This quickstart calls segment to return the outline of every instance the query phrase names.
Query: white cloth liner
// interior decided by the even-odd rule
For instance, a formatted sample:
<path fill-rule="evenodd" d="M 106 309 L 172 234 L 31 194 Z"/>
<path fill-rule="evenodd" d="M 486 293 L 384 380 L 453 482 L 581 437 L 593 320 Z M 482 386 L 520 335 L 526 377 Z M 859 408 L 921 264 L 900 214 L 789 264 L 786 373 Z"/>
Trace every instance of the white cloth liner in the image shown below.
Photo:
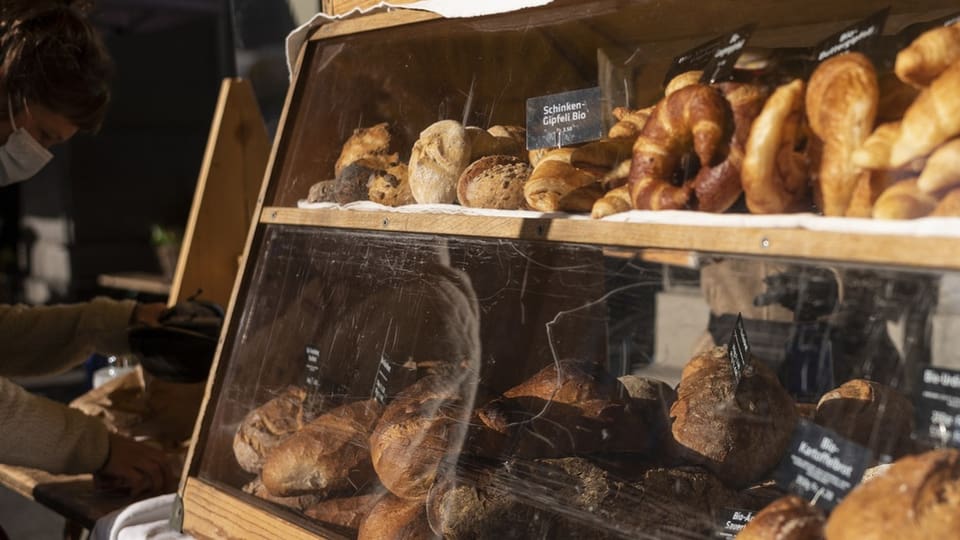
<path fill-rule="evenodd" d="M 923 218 L 911 220 L 878 220 L 861 218 L 825 217 L 810 213 L 770 215 L 732 214 L 719 214 L 691 211 L 655 211 L 633 210 L 604 218 L 600 221 L 611 222 L 689 226 L 776 229 L 801 229 L 814 231 L 874 235 L 892 235 L 912 237 L 933 237 L 960 238 L 960 221 L 956 218 Z M 303 209 L 335 209 L 345 211 L 369 211 L 455 215 L 466 215 L 511 218 L 558 218 L 576 220 L 593 220 L 588 214 L 546 213 L 534 211 L 481 209 L 465 207 L 453 204 L 415 204 L 396 207 L 385 206 L 371 201 L 359 201 L 341 205 L 334 203 L 311 203 L 301 199 L 297 207 Z"/>
<path fill-rule="evenodd" d="M 381 2 L 366 9 L 356 8 L 347 13 L 335 16 L 322 13 L 316 14 L 308 21 L 290 33 L 286 39 L 286 55 L 289 74 L 292 79 L 299 51 L 312 32 L 321 26 L 332 21 L 397 8 L 432 12 L 446 18 L 457 18 L 474 17 L 518 10 L 546 5 L 554 0 L 484 0 L 480 1 L 446 0 L 422 0 L 406 4 L 395 4 L 388 2 Z"/>
<path fill-rule="evenodd" d="M 172 529 L 169 522 L 174 506 L 176 494 L 171 493 L 136 502 L 122 509 L 106 515 L 98 519 L 90 535 L 91 540 L 134 540 L 139 539 L 162 540 L 193 540 L 194 537 L 177 532 Z"/>

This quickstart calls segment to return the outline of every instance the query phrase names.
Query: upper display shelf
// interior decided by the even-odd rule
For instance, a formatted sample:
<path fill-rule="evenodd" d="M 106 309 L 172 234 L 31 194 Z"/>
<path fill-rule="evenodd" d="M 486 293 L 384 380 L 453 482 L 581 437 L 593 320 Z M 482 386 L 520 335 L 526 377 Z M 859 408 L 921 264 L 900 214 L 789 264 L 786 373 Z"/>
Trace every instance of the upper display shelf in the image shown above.
<path fill-rule="evenodd" d="M 261 221 L 452 234 L 532 238 L 573 242 L 753 254 L 930 268 L 960 268 L 960 128 L 960 9 L 953 0 L 784 3 L 742 0 L 723 2 L 557 1 L 547 6 L 476 18 L 444 19 L 426 12 L 399 10 L 336 21 L 316 29 L 301 52 L 270 166 Z"/>

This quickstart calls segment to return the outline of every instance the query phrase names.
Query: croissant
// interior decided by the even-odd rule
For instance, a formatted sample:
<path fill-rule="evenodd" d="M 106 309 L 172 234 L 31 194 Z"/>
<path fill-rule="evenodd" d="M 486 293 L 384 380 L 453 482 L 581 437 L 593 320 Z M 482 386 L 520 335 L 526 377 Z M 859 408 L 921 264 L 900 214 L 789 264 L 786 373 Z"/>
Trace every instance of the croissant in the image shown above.
<path fill-rule="evenodd" d="M 542 160 L 534 169 L 530 177 L 524 185 L 524 197 L 527 203 L 531 208 L 544 212 L 567 211 L 588 211 L 592 208 L 593 202 L 602 195 L 597 176 L 589 172 L 577 168 L 569 163 L 559 159 Z M 577 190 L 596 184 L 595 194 L 589 204 L 585 203 L 583 197 L 590 197 L 592 193 Z"/>
<path fill-rule="evenodd" d="M 894 71 L 901 80 L 919 87 L 926 87 L 952 64 L 960 60 L 960 22 L 952 25 L 934 28 L 920 35 L 906 48 L 902 50 L 897 54 Z"/>
<path fill-rule="evenodd" d="M 699 84 L 703 74 L 703 70 L 692 70 L 676 75 L 667 85 L 664 92 L 666 98 L 667 97 L 679 90 L 688 86 Z"/>
<path fill-rule="evenodd" d="M 621 107 L 617 107 L 612 112 L 613 116 L 619 121 L 611 127 L 608 133 L 608 138 L 620 138 L 635 139 L 639 134 L 648 120 L 654 107 L 649 107 L 637 110 L 632 110 Z"/>
<path fill-rule="evenodd" d="M 899 181 L 883 192 L 877 200 L 873 212 L 873 217 L 877 219 L 910 219 L 927 216 L 936 208 L 938 202 L 936 198 L 919 190 L 916 178 Z"/>
<path fill-rule="evenodd" d="M 591 218 L 600 219 L 607 216 L 631 210 L 632 209 L 628 186 L 624 185 L 609 191 L 601 198 L 594 203 L 591 214 Z"/>
<path fill-rule="evenodd" d="M 878 102 L 878 85 L 875 70 L 870 60 L 860 53 L 846 53 L 828 59 L 819 65 L 810 78 L 806 96 L 807 117 L 812 131 L 821 139 L 823 145 L 818 174 L 820 205 L 824 214 L 830 216 L 841 216 L 845 214 L 863 170 L 852 163 L 852 153 L 860 147 L 873 128 Z"/>
<path fill-rule="evenodd" d="M 905 113 L 901 126 L 901 132 L 891 153 L 891 165 L 898 167 L 916 158 L 927 155 L 939 145 L 960 133 L 960 61 L 956 61 L 924 90 Z"/>
<path fill-rule="evenodd" d="M 931 154 L 917 181 L 918 188 L 927 193 L 935 193 L 942 192 L 960 185 L 960 138 L 956 138 L 940 147 Z"/>
<path fill-rule="evenodd" d="M 890 156 L 892 148 L 900 133 L 900 122 L 889 122 L 880 125 L 870 134 L 860 147 L 855 150 L 852 155 L 852 163 L 858 167 L 870 169 L 885 169 L 890 168 Z"/>
<path fill-rule="evenodd" d="M 929 215 L 939 217 L 960 217 L 960 188 L 954 188 L 947 193 L 940 201 L 934 209 Z"/>
<path fill-rule="evenodd" d="M 746 146 L 741 176 L 748 209 L 753 213 L 759 214 L 782 213 L 800 210 L 808 190 L 809 176 L 804 154 L 798 151 L 805 139 L 803 128 L 805 83 L 797 79 L 776 89 L 767 101 L 752 126 Z"/>
<path fill-rule="evenodd" d="M 894 184 L 903 178 L 897 171 L 883 170 L 865 170 L 860 175 L 849 205 L 845 214 L 846 217 L 853 217 L 868 218 L 872 217 L 876 203 L 882 193 Z"/>
<path fill-rule="evenodd" d="M 876 122 L 881 123 L 900 121 L 906 111 L 920 93 L 919 89 L 902 81 L 894 74 L 889 72 L 878 76 L 879 96 L 878 108 Z"/>
<path fill-rule="evenodd" d="M 691 147 L 704 167 L 714 164 L 722 149 L 727 128 L 727 113 L 729 105 L 718 90 L 708 86 L 696 84 L 680 89 L 660 101 L 633 147 L 633 157 L 629 180 L 631 199 L 635 209 L 678 209 L 685 208 L 693 192 L 693 182 L 689 179 L 679 186 L 672 185 L 671 180 L 681 163 L 681 158 Z"/>

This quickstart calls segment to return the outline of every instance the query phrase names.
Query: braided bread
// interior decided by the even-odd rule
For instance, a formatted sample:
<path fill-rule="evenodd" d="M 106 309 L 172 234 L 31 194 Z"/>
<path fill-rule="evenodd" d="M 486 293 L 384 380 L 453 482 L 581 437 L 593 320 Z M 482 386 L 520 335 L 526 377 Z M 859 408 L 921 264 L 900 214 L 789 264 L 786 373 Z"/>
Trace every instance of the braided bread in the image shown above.
<path fill-rule="evenodd" d="M 809 183 L 809 177 L 805 155 L 797 149 L 805 143 L 804 124 L 804 81 L 797 79 L 776 89 L 754 122 L 747 142 L 741 177 L 747 206 L 751 213 L 764 214 L 798 211 L 804 206 Z"/>
<path fill-rule="evenodd" d="M 903 81 L 918 87 L 926 87 L 952 64 L 960 59 L 960 23 L 956 23 L 950 26 L 934 28 L 922 34 L 917 38 L 906 48 L 900 51 L 897 55 L 894 69 L 897 76 Z"/>
<path fill-rule="evenodd" d="M 671 185 L 671 178 L 680 164 L 683 154 L 692 148 L 702 164 L 708 166 L 714 164 L 722 148 L 728 127 L 729 105 L 717 89 L 697 84 L 680 89 L 661 100 L 633 146 L 633 157 L 629 180 L 629 189 L 634 209 L 678 209 L 686 207 L 694 189 L 693 180 L 686 180 L 679 186 Z"/>
<path fill-rule="evenodd" d="M 823 143 L 816 188 L 819 199 L 819 205 L 824 214 L 830 216 L 841 216 L 845 214 L 863 170 L 852 163 L 852 153 L 860 147 L 873 128 L 878 104 L 879 94 L 877 79 L 874 67 L 867 57 L 859 53 L 845 53 L 828 59 L 819 65 L 810 78 L 806 98 L 807 116 L 811 129 Z"/>

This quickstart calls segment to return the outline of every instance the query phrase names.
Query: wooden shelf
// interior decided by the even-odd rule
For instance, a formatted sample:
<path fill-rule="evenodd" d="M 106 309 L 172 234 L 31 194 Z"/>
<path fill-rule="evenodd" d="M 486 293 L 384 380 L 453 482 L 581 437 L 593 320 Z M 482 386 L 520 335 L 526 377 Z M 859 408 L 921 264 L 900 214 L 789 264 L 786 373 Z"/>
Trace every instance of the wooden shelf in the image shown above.
<path fill-rule="evenodd" d="M 171 285 L 171 280 L 161 275 L 141 273 L 119 273 L 115 274 L 102 274 L 98 276 L 97 283 L 102 287 L 147 293 L 165 296 L 170 293 Z"/>
<path fill-rule="evenodd" d="M 395 233 L 400 232 L 547 241 L 588 244 L 611 247 L 673 249 L 706 253 L 775 257 L 934 270 L 960 270 L 960 238 L 841 232 L 788 228 L 738 227 L 625 223 L 563 219 L 498 217 L 365 211 L 354 211 L 266 207 L 261 214 L 260 223 L 359 229 Z"/>

